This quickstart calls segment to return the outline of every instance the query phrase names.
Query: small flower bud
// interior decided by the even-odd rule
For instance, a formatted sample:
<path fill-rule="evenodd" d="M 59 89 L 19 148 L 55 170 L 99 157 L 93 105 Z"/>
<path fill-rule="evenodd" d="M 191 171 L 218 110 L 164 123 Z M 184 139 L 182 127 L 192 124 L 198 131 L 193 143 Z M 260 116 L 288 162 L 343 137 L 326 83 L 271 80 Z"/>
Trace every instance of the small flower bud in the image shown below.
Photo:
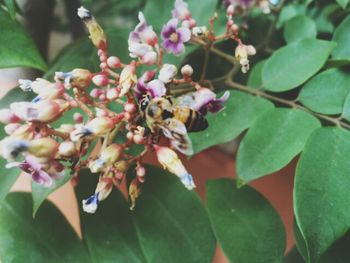
<path fill-rule="evenodd" d="M 5 124 L 12 123 L 16 123 L 20 121 L 20 118 L 14 114 L 12 110 L 8 109 L 0 109 L 0 122 L 1 122 Z"/>
<path fill-rule="evenodd" d="M 59 147 L 58 151 L 59 155 L 63 156 L 68 157 L 72 156 L 76 151 L 75 144 L 73 142 L 69 141 L 65 141 L 60 144 Z"/>
<path fill-rule="evenodd" d="M 64 82 L 65 88 L 68 89 L 71 87 L 75 87 L 78 88 L 83 89 L 87 88 L 90 84 L 93 76 L 89 70 L 83 69 L 74 69 L 73 71 L 69 72 L 56 72 L 55 74 L 55 78 L 57 81 Z"/>
<path fill-rule="evenodd" d="M 111 178 L 101 177 L 103 178 L 100 178 L 95 191 L 96 195 L 98 192 L 99 201 L 103 201 L 104 200 L 108 197 L 112 190 L 113 186 L 113 182 Z"/>
<path fill-rule="evenodd" d="M 92 89 L 90 93 L 90 96 L 93 98 L 98 98 L 103 92 L 103 90 L 96 88 L 94 89 Z"/>
<path fill-rule="evenodd" d="M 141 195 L 141 184 L 137 178 L 134 178 L 130 184 L 129 189 L 129 194 L 131 203 L 130 210 L 134 210 L 135 206 L 136 206 L 136 202 L 137 198 Z"/>
<path fill-rule="evenodd" d="M 134 103 L 126 103 L 124 106 L 124 111 L 131 113 L 135 112 L 136 111 L 136 107 Z"/>
<path fill-rule="evenodd" d="M 171 82 L 174 77 L 175 77 L 177 73 L 177 69 L 175 65 L 171 64 L 164 64 L 160 70 L 159 73 L 158 79 L 162 81 L 163 83 L 167 83 Z"/>
<path fill-rule="evenodd" d="M 114 167 L 119 171 L 123 173 L 124 173 L 128 170 L 129 166 L 129 162 L 125 161 L 126 160 L 121 160 L 114 164 Z"/>
<path fill-rule="evenodd" d="M 47 137 L 43 137 L 45 138 L 36 139 L 30 142 L 28 149 L 28 152 L 33 155 L 37 157 L 44 157 L 48 158 L 53 157 L 57 153 L 59 146 L 59 145 L 54 139 Z"/>
<path fill-rule="evenodd" d="M 117 88 L 109 88 L 111 89 L 107 89 L 106 96 L 106 98 L 110 101 L 112 101 L 118 98 L 119 94 L 119 92 Z"/>
<path fill-rule="evenodd" d="M 83 115 L 77 112 L 75 114 L 74 112 L 73 118 L 76 124 L 77 123 L 83 123 L 84 119 Z"/>
<path fill-rule="evenodd" d="M 133 138 L 134 134 L 130 131 L 126 134 L 126 138 L 129 140 L 133 140 Z"/>
<path fill-rule="evenodd" d="M 119 159 L 123 149 L 120 145 L 116 144 L 112 144 L 110 145 L 102 151 L 100 156 L 99 159 L 102 159 L 105 163 L 109 164 L 113 164 L 114 163 Z"/>
<path fill-rule="evenodd" d="M 184 76 L 188 77 L 192 76 L 193 72 L 193 68 L 188 64 L 184 65 L 181 69 L 181 74 Z"/>
<path fill-rule="evenodd" d="M 136 69 L 134 64 L 132 64 L 125 66 L 125 67 L 121 72 L 120 78 L 119 82 L 121 86 L 119 97 L 123 97 L 124 95 L 128 93 L 131 88 L 134 87 L 137 82 Z"/>
<path fill-rule="evenodd" d="M 110 56 L 109 58 L 108 56 L 107 62 L 108 66 L 113 69 L 115 69 L 121 67 L 121 62 L 119 58 L 115 56 Z"/>
<path fill-rule="evenodd" d="M 142 166 L 137 166 L 136 169 L 136 175 L 140 177 L 144 177 L 146 173 L 146 169 Z"/>
<path fill-rule="evenodd" d="M 19 139 L 28 140 L 33 140 L 36 134 L 35 129 L 33 125 L 25 124 L 19 127 L 14 131 L 11 134 L 12 137 Z"/>
<path fill-rule="evenodd" d="M 100 136 L 100 135 L 104 135 L 111 131 L 114 127 L 114 122 L 111 118 L 105 117 L 97 117 L 88 122 L 85 128 L 95 135 Z"/>
<path fill-rule="evenodd" d="M 97 86 L 101 87 L 105 86 L 109 84 L 109 80 L 107 76 L 104 74 L 99 74 L 95 75 L 92 79 L 93 83 Z"/>
<path fill-rule="evenodd" d="M 144 56 L 143 55 L 141 61 L 143 62 L 141 63 L 148 65 L 152 65 L 156 63 L 157 61 L 157 53 L 153 51 L 149 51 L 151 52 L 147 52 Z"/>
<path fill-rule="evenodd" d="M 232 4 L 228 6 L 226 10 L 227 17 L 228 16 L 233 16 L 234 12 L 234 8 L 235 9 L 233 5 Z"/>
<path fill-rule="evenodd" d="M 135 134 L 133 137 L 133 139 L 134 143 L 138 144 L 142 144 L 144 142 L 144 138 L 143 136 L 139 134 Z"/>

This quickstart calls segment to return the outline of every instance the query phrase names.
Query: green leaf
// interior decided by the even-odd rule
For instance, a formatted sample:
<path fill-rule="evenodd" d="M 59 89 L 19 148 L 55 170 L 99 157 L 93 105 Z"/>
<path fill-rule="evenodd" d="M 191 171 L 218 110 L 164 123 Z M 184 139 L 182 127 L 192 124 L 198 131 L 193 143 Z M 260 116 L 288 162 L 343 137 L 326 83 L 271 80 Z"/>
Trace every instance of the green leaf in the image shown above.
<path fill-rule="evenodd" d="M 56 58 L 50 66 L 49 70 L 45 74 L 46 78 L 52 77 L 56 71 L 70 71 L 76 68 L 83 68 L 95 71 L 99 70 L 99 60 L 97 54 L 97 50 L 92 44 L 90 39 L 86 37 L 66 47 Z M 108 40 L 108 50 L 111 55 L 117 56 L 124 62 L 130 60 L 129 55 L 128 48 L 127 44 L 128 34 L 127 30 L 114 29 L 106 32 Z"/>
<path fill-rule="evenodd" d="M 342 118 L 345 118 L 346 120 L 350 120 L 350 93 L 349 93 L 346 98 L 344 104 L 342 115 Z"/>
<path fill-rule="evenodd" d="M 262 71 L 263 67 L 266 62 L 266 60 L 261 60 L 263 61 L 260 61 L 256 64 L 254 66 L 249 74 L 248 79 L 247 85 L 250 87 L 255 88 L 261 88 L 262 86 Z"/>
<path fill-rule="evenodd" d="M 320 257 L 332 244 L 346 233 L 350 227 L 350 193 L 348 189 L 350 182 L 350 160 L 348 157 L 350 153 L 350 132 L 339 128 L 320 128 L 312 134 L 307 143 L 299 161 L 297 166 L 294 187 L 294 208 L 297 224 L 305 240 L 308 253 L 308 258 L 309 262 L 316 262 Z"/>
<path fill-rule="evenodd" d="M 298 15 L 307 13 L 306 12 L 306 6 L 304 5 L 290 4 L 283 7 L 279 15 L 278 20 L 276 24 L 276 28 L 279 29 L 283 27 L 287 21 Z"/>
<path fill-rule="evenodd" d="M 54 180 L 53 184 L 51 187 L 47 187 L 40 185 L 33 181 L 32 181 L 31 185 L 33 202 L 33 216 L 34 218 L 39 208 L 48 196 L 62 186 L 67 182 L 69 181 L 71 177 L 70 175 L 70 171 L 66 170 L 62 177 L 57 180 Z"/>
<path fill-rule="evenodd" d="M 85 249 L 72 228 L 61 213 L 57 209 L 54 205 L 48 202 L 44 203 L 35 220 L 32 217 L 32 205 L 30 193 L 11 193 L 0 207 L 0 258 L 3 263 L 14 262 L 18 263 L 23 262 L 33 263 L 44 262 L 90 262 Z"/>
<path fill-rule="evenodd" d="M 266 62 L 263 68 L 262 76 L 264 88 L 274 92 L 279 92 L 292 89 L 300 85 L 322 68 L 332 50 L 336 44 L 332 42 L 322 40 L 310 39 L 304 39 L 290 44 L 277 50 Z"/>
<path fill-rule="evenodd" d="M 350 60 L 350 51 L 349 47 L 350 39 L 350 15 L 346 17 L 336 29 L 334 33 L 333 38 L 332 40 L 336 42 L 337 44 L 336 48 L 332 51 L 332 57 L 333 59 L 342 60 Z"/>
<path fill-rule="evenodd" d="M 173 10 L 174 6 L 174 0 L 161 0 L 163 1 L 155 0 L 150 0 L 146 2 L 144 10 L 144 14 L 149 25 L 152 25 L 156 31 L 160 32 L 162 28 L 172 17 L 171 11 Z M 196 20 L 198 25 L 209 25 L 209 19 L 213 16 L 216 9 L 217 4 L 218 0 L 202 0 L 199 4 L 197 0 L 189 0 L 187 1 L 189 9 L 192 13 L 192 17 Z"/>
<path fill-rule="evenodd" d="M 147 179 L 144 185 L 142 194 L 134 211 L 130 211 L 126 202 L 118 191 L 114 189 L 111 195 L 100 204 L 96 214 L 92 215 L 81 212 L 81 217 L 83 232 L 83 236 L 94 262 L 171 262 L 211 262 L 214 253 L 216 241 L 212 233 L 207 214 L 196 193 L 189 191 L 180 183 L 178 178 L 158 168 L 147 166 Z M 97 181 L 97 176 L 88 173 L 83 175 L 77 189 L 79 203 L 93 194 Z M 173 248 L 176 243 L 176 249 Z"/>
<path fill-rule="evenodd" d="M 317 75 L 307 82 L 301 91 L 298 98 L 302 103 L 313 111 L 325 114 L 338 114 L 342 113 L 345 100 L 347 96 L 350 91 L 350 75 L 346 73 L 339 69 L 329 69 Z"/>
<path fill-rule="evenodd" d="M 207 193 L 208 209 L 212 226 L 219 243 L 227 257 L 232 262 L 257 263 L 274 263 L 281 262 L 284 254 L 286 243 L 286 237 L 283 224 L 278 214 L 269 202 L 258 192 L 249 186 L 245 186 L 238 189 L 234 181 L 227 178 L 208 181 L 206 185 Z"/>
<path fill-rule="evenodd" d="M 314 19 L 317 27 L 317 31 L 321 33 L 328 33 L 333 34 L 334 30 L 334 27 L 333 22 L 331 16 L 336 12 L 340 9 L 339 8 L 337 4 L 330 4 L 326 6 L 319 9 L 319 12 L 317 12 L 317 16 Z"/>
<path fill-rule="evenodd" d="M 316 128 L 320 127 L 319 121 L 314 117 L 306 112 L 294 109 L 280 109 L 272 110 L 266 113 L 257 120 L 248 131 L 241 143 L 237 155 L 237 171 L 239 178 L 246 182 L 250 181 L 279 170 L 289 163 L 299 152 L 303 150 L 305 144 L 309 136 Z"/>
<path fill-rule="evenodd" d="M 187 190 L 182 184 L 177 177 L 158 168 L 147 166 L 147 179 L 144 185 L 142 194 L 137 203 L 133 216 L 139 239 L 145 256 L 148 262 L 152 263 L 163 262 L 175 263 L 180 262 L 186 263 L 203 262 L 212 262 L 216 244 L 207 213 L 200 200 L 197 193 Z"/>
<path fill-rule="evenodd" d="M 315 23 L 312 19 L 305 15 L 299 15 L 287 21 L 284 28 L 284 37 L 286 41 L 288 44 L 305 38 L 316 38 L 317 34 L 316 24 Z"/>
<path fill-rule="evenodd" d="M 76 189 L 80 212 L 80 217 L 84 241 L 86 243 L 92 262 L 102 262 L 106 263 L 111 262 L 146 262 L 144 256 L 137 238 L 131 215 L 132 212 L 128 209 L 127 203 L 123 197 L 117 189 L 113 189 L 112 193 L 107 199 L 100 203 L 99 208 L 95 214 L 91 215 L 82 211 L 81 206 L 82 200 L 87 198 L 93 194 L 98 180 L 98 176 L 92 174 L 85 170 L 80 176 L 78 186 Z"/>
<path fill-rule="evenodd" d="M 29 36 L 17 22 L 13 20 L 7 12 L 0 8 L 0 29 L 1 27 L 0 42 L 2 43 L 0 46 L 0 68 L 23 67 L 30 67 L 45 71 L 47 67 L 44 61 L 40 55 L 35 45 Z"/>
<path fill-rule="evenodd" d="M 10 14 L 11 18 L 14 19 L 16 18 L 16 4 L 15 0 L 4 0 L 5 3 L 9 14 Z"/>
<path fill-rule="evenodd" d="M 303 263 L 305 262 L 299 252 L 296 248 L 295 246 L 285 257 L 283 261 L 283 263 Z"/>
<path fill-rule="evenodd" d="M 210 114 L 209 112 L 207 119 L 209 123 L 209 127 L 205 130 L 201 132 L 191 133 L 189 134 L 193 145 L 194 153 L 197 153 L 211 146 L 218 144 L 227 142 L 235 138 L 242 132 L 253 124 L 258 117 L 273 108 L 273 104 L 265 99 L 257 97 L 238 91 L 230 91 L 230 98 L 226 101 L 224 110 L 216 114 Z"/>
<path fill-rule="evenodd" d="M 344 9 L 346 9 L 347 6 L 349 2 L 349 0 L 336 0 L 339 5 Z"/>

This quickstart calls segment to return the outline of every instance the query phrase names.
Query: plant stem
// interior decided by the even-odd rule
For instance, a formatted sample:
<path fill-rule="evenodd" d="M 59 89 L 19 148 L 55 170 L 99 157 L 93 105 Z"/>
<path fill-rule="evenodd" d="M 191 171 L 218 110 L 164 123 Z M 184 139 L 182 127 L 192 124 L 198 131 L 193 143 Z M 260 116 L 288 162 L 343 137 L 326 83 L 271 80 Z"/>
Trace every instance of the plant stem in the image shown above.
<path fill-rule="evenodd" d="M 350 130 L 350 125 L 347 124 L 343 122 L 339 118 L 335 118 L 325 115 L 314 112 L 303 106 L 298 104 L 294 101 L 291 101 L 280 98 L 264 92 L 264 91 L 252 88 L 233 81 L 231 79 L 227 79 L 226 84 L 232 88 L 245 92 L 274 101 L 290 107 L 298 109 L 311 114 L 321 119 L 325 120 L 334 124 L 339 127 L 342 127 Z"/>

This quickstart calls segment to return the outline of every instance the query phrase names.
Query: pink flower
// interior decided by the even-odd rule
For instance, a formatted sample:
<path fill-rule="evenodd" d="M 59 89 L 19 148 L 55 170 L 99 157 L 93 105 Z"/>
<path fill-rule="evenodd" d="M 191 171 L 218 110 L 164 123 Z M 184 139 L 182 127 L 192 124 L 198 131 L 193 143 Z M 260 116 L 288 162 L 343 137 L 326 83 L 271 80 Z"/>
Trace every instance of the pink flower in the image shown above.
<path fill-rule="evenodd" d="M 167 52 L 172 53 L 176 55 L 180 55 L 185 49 L 184 43 L 189 41 L 191 37 L 191 32 L 188 28 L 184 27 L 181 27 L 177 29 L 178 20 L 176 19 L 171 19 L 163 28 L 161 33 L 164 41 L 163 42 L 163 46 Z"/>
<path fill-rule="evenodd" d="M 174 5 L 174 9 L 172 11 L 172 17 L 184 21 L 182 20 L 187 20 L 191 18 L 192 14 L 191 13 L 188 9 L 188 4 L 186 3 L 182 0 L 176 0 Z"/>

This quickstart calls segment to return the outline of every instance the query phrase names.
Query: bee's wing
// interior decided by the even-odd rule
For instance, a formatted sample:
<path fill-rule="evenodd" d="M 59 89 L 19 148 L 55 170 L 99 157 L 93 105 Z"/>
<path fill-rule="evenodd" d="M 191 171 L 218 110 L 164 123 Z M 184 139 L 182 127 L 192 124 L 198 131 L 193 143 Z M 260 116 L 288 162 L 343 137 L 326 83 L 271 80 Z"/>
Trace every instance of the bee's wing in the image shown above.
<path fill-rule="evenodd" d="M 173 147 L 182 153 L 186 155 L 192 155 L 193 153 L 192 144 L 187 134 L 187 131 L 185 126 L 182 122 L 178 120 L 173 118 L 169 118 L 164 121 L 164 125 L 161 126 L 164 136 L 165 136 L 170 139 L 170 142 Z"/>
<path fill-rule="evenodd" d="M 184 95 L 177 97 L 173 99 L 174 102 L 174 106 L 183 107 L 192 108 L 196 103 L 196 97 L 194 92 L 191 92 Z"/>

